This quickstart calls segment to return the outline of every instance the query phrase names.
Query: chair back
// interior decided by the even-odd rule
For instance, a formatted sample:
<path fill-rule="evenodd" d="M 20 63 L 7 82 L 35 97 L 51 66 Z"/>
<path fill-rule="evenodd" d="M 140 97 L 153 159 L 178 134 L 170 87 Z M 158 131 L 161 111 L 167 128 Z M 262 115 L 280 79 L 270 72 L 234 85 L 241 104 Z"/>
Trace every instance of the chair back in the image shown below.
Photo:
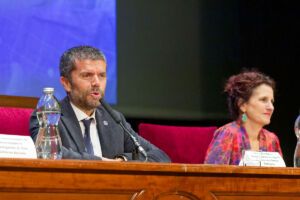
<path fill-rule="evenodd" d="M 214 133 L 217 127 L 186 127 L 174 126 L 158 125 L 142 123 L 138 127 L 140 136 L 141 136 L 165 152 L 170 158 L 173 163 L 185 163 L 202 164 L 204 161 L 207 149 L 212 139 Z"/>
<path fill-rule="evenodd" d="M 22 135 L 28 136 L 30 135 L 29 130 L 29 122 L 30 116 L 34 109 L 22 108 L 2 107 L 0 107 L 0 134 Z"/>

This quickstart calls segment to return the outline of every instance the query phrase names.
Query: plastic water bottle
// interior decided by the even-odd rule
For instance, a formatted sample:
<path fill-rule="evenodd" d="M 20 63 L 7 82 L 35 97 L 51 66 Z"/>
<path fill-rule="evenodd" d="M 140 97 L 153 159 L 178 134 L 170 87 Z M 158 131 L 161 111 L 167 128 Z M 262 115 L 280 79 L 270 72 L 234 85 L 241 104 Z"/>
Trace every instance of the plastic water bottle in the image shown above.
<path fill-rule="evenodd" d="M 44 159 L 61 159 L 62 155 L 62 147 L 60 135 L 58 129 L 58 123 L 60 116 L 61 112 L 60 107 L 57 100 L 54 95 L 54 88 L 43 88 L 43 94 L 39 100 L 37 106 L 37 118 L 39 122 L 39 130 L 37 138 L 35 143 L 35 147 L 37 152 L 37 157 Z"/>
<path fill-rule="evenodd" d="M 299 115 L 296 120 L 295 122 L 294 129 L 297 139 L 297 143 L 294 155 L 294 167 L 300 167 L 300 115 Z"/>

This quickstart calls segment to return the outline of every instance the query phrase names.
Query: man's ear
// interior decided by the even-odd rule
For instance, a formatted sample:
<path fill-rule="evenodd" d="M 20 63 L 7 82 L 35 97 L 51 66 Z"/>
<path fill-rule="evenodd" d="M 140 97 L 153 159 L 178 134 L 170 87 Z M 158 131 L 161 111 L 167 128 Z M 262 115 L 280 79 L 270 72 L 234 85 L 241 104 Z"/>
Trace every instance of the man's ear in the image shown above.
<path fill-rule="evenodd" d="M 60 79 L 60 81 L 67 93 L 69 93 L 71 90 L 71 84 L 68 78 L 61 76 Z"/>
<path fill-rule="evenodd" d="M 239 98 L 238 102 L 238 106 L 242 112 L 243 113 L 247 112 L 246 111 L 246 107 L 247 101 L 246 103 L 243 99 Z"/>

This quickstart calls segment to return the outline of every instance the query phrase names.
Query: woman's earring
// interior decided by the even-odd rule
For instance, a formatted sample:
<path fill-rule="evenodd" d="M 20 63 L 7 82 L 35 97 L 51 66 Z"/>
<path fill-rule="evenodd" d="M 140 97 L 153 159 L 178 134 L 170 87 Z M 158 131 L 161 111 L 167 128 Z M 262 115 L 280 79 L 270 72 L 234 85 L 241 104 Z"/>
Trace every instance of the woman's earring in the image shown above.
<path fill-rule="evenodd" d="M 247 116 L 244 112 L 242 116 L 242 121 L 245 122 L 247 121 Z"/>

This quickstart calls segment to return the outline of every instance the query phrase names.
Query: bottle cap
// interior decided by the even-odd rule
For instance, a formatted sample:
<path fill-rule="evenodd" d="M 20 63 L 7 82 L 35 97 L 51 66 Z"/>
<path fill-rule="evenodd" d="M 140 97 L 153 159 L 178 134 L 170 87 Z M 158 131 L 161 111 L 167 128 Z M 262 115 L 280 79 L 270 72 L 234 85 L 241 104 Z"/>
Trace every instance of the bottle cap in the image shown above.
<path fill-rule="evenodd" d="M 43 91 L 45 93 L 53 93 L 54 92 L 54 88 L 44 88 Z"/>

